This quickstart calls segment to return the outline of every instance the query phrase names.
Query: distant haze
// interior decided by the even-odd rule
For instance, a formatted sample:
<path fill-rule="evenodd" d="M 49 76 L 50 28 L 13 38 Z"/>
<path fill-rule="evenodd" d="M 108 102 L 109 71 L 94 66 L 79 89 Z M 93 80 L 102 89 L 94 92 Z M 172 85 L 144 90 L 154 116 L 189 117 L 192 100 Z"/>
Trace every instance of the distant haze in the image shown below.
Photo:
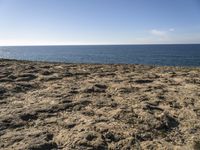
<path fill-rule="evenodd" d="M 200 43 L 200 4 L 199 0 L 0 0 L 0 45 L 73 45 L 118 44 L 151 44 Z"/>

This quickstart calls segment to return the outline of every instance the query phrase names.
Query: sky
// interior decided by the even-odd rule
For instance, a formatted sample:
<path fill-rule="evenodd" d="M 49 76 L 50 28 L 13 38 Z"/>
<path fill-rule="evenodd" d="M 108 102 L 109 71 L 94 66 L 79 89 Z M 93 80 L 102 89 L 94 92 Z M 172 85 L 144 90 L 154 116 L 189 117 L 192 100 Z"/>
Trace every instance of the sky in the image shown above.
<path fill-rule="evenodd" d="M 72 45 L 117 44 L 174 44 L 178 43 L 182 44 L 195 43 L 200 43 L 200 0 L 0 0 L 0 45 Z"/>

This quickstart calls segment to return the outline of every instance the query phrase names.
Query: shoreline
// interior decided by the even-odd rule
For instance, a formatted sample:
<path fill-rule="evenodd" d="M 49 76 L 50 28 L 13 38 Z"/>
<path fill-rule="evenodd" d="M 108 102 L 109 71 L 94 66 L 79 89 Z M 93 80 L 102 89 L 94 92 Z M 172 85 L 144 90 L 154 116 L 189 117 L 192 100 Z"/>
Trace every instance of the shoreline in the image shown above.
<path fill-rule="evenodd" d="M 24 60 L 0 59 L 0 149 L 75 149 L 79 150 L 84 149 L 100 149 L 105 150 L 120 149 L 124 150 L 129 149 L 148 149 L 152 148 L 157 149 L 192 149 L 196 150 L 200 148 L 200 79 L 200 67 L 161 66 L 133 64 L 82 64 L 74 63 L 52 62 L 30 61 Z"/>
<path fill-rule="evenodd" d="M 136 64 L 120 63 L 86 63 L 72 62 L 56 61 L 47 61 L 43 60 L 45 61 L 37 60 L 30 60 L 14 59 L 4 58 L 0 58 L 0 62 L 7 61 L 15 61 L 24 63 L 28 62 L 26 63 L 40 63 L 55 64 L 67 64 L 82 65 L 114 65 L 112 66 L 122 65 L 126 66 L 126 65 L 128 66 L 133 65 L 131 66 L 139 65 L 144 66 L 159 67 L 163 67 L 178 68 L 192 69 L 196 69 L 200 68 L 200 66 L 183 66 L 173 65 L 175 66 L 171 65 L 164 65 L 148 64 Z"/>

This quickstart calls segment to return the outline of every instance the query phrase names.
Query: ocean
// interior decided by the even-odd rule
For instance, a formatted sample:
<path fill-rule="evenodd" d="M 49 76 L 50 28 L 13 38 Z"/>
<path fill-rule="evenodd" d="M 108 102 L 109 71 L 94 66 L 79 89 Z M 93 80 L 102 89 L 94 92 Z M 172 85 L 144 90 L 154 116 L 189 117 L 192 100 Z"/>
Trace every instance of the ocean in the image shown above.
<path fill-rule="evenodd" d="M 23 60 L 30 60 L 55 62 L 78 63 L 90 63 L 113 64 L 145 64 L 167 66 L 200 66 L 200 44 L 181 44 L 177 45 L 172 45 L 101 45 L 79 46 L 0 46 L 0 58 L 12 59 Z"/>

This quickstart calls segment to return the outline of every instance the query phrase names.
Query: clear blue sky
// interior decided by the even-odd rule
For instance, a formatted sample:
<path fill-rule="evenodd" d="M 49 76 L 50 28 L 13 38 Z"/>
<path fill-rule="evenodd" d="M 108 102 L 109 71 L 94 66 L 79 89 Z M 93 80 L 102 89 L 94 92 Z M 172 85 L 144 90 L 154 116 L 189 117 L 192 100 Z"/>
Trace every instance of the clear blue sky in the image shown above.
<path fill-rule="evenodd" d="M 200 43 L 200 0 L 0 0 L 0 45 L 46 45 L 69 44 L 123 44 L 166 43 Z"/>

